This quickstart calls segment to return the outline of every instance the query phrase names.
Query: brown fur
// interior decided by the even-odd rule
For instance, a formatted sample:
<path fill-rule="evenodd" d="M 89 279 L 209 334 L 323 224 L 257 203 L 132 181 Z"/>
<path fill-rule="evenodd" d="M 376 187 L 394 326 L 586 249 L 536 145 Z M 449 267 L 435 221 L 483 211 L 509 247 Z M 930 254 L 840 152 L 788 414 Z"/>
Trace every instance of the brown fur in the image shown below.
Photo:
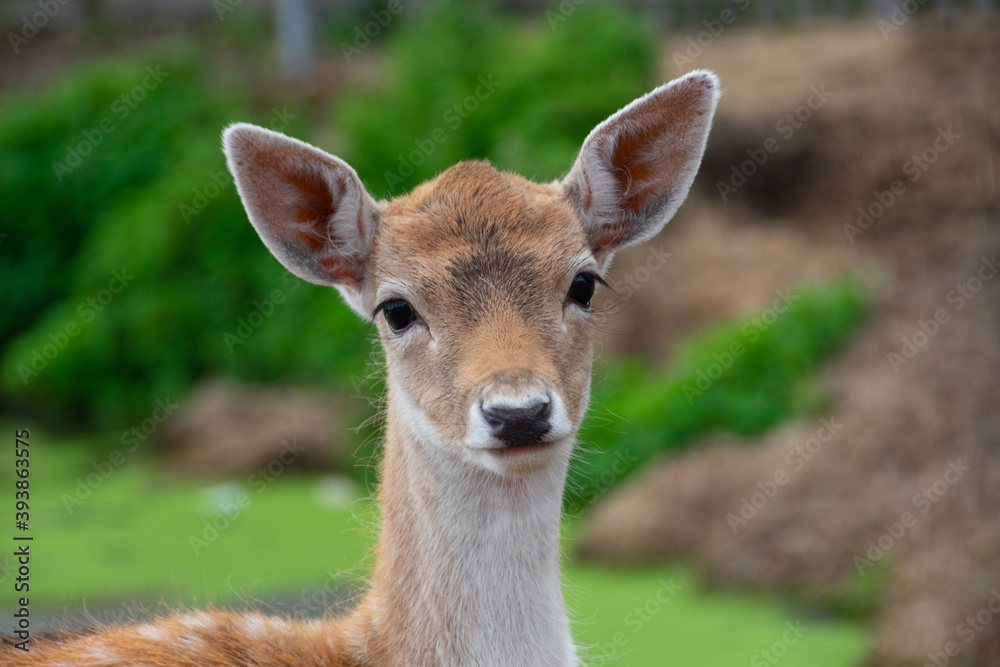
<path fill-rule="evenodd" d="M 14 649 L 0 651 L 0 664 L 30 667 L 38 665 L 72 665 L 82 667 L 94 667 L 110 665 L 171 665 L 179 667 L 230 667 L 236 665 L 327 665 L 331 667 L 358 667 L 370 663 L 358 652 L 352 652 L 349 644 L 341 639 L 348 633 L 364 632 L 366 616 L 362 611 L 351 619 L 304 622 L 281 619 L 258 614 L 212 611 L 172 616 L 146 625 L 102 627 L 99 631 L 66 632 L 40 636 L 31 640 L 31 651 L 27 653 Z"/>
<path fill-rule="evenodd" d="M 568 270 L 574 258 L 588 252 L 587 237 L 567 201 L 550 186 L 539 186 L 515 175 L 499 172 L 485 162 L 462 162 L 387 207 L 376 236 L 372 271 L 374 280 L 393 277 L 422 287 L 415 309 L 429 320 L 439 338 L 436 350 L 422 349 L 409 351 L 406 359 L 395 353 L 392 338 L 385 339 L 388 361 L 405 382 L 421 385 L 420 406 L 436 424 L 446 425 L 449 435 L 457 439 L 465 432 L 466 422 L 453 416 L 467 414 L 467 405 L 477 397 L 470 393 L 492 376 L 505 374 L 514 377 L 530 371 L 563 387 L 568 381 L 576 401 L 567 407 L 573 415 L 582 408 L 580 401 L 589 374 L 590 342 L 586 326 L 573 327 L 568 336 L 560 331 L 562 298 L 539 298 L 540 294 L 564 295 L 575 273 Z"/>

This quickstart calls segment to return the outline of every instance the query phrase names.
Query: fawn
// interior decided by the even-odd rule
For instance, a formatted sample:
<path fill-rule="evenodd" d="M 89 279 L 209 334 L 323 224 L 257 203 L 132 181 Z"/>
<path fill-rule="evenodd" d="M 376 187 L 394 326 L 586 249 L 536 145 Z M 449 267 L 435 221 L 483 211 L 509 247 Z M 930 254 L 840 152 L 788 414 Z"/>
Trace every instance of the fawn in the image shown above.
<path fill-rule="evenodd" d="M 354 310 L 376 323 L 388 366 L 386 431 L 379 494 L 381 525 L 371 588 L 352 614 L 342 619 L 287 620 L 252 612 L 190 612 L 143 624 L 111 626 L 38 638 L 27 653 L 0 645 L 0 663 L 32 665 L 122 665 L 533 666 L 556 667 L 579 664 L 561 592 L 559 534 L 563 489 L 576 435 L 588 404 L 592 358 L 590 306 L 615 250 L 649 239 L 664 226 L 685 199 L 701 160 L 718 96 L 718 80 L 712 73 L 697 70 L 638 99 L 597 126 L 585 140 L 571 171 L 560 181 L 539 185 L 480 161 L 462 162 L 392 201 L 374 201 L 347 163 L 305 143 L 252 125 L 238 123 L 224 130 L 224 150 L 250 221 L 274 256 L 291 272 L 308 281 L 336 287 Z"/>

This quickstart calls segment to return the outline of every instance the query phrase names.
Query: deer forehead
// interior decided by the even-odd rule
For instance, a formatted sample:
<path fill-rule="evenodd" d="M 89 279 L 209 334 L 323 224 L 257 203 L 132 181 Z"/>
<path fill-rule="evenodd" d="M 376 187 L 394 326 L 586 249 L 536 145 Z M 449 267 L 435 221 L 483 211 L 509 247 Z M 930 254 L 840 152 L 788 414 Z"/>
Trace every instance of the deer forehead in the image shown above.
<path fill-rule="evenodd" d="M 411 193 L 387 203 L 375 238 L 372 267 L 376 282 L 401 279 L 424 298 L 444 307 L 456 301 L 473 311 L 496 307 L 498 301 L 529 311 L 532 303 L 556 290 L 562 290 L 575 267 L 591 256 L 582 223 L 561 193 L 551 186 L 534 184 L 518 176 L 501 172 L 484 162 L 461 162 Z"/>

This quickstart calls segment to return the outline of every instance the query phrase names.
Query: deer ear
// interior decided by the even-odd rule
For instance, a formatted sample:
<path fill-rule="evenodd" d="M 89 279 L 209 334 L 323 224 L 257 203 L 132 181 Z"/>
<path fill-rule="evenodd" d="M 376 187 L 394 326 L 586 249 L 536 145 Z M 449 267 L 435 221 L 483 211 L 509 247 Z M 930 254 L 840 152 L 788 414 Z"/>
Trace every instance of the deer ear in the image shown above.
<path fill-rule="evenodd" d="M 355 171 L 343 161 L 303 142 L 250 124 L 236 124 L 227 128 L 223 135 L 224 151 L 248 217 L 268 249 L 291 272 L 309 282 L 337 287 L 351 306 L 365 317 L 371 311 L 363 301 L 363 287 L 367 260 L 372 246 L 379 209 L 378 205 L 363 187 Z"/>
<path fill-rule="evenodd" d="M 718 79 L 713 73 L 698 70 L 660 87 L 633 102 L 597 126 L 585 140 L 575 164 L 562 182 L 562 187 L 580 214 L 588 233 L 592 250 L 600 263 L 604 264 L 616 249 L 638 243 L 652 237 L 669 221 L 686 197 L 702 158 L 719 93 Z"/>

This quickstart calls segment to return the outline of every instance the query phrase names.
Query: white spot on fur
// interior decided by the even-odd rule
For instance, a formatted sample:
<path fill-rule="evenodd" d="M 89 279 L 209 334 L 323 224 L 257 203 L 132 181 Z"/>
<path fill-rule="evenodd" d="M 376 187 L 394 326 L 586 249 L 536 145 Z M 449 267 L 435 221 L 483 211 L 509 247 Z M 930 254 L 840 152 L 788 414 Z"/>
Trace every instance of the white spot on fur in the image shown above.
<path fill-rule="evenodd" d="M 152 641 L 162 641 L 168 638 L 168 634 L 164 628 L 158 625 L 147 624 L 137 627 L 137 634 L 143 638 Z"/>
<path fill-rule="evenodd" d="M 92 646 L 87 649 L 88 655 L 91 659 L 100 663 L 111 663 L 115 662 L 119 659 L 115 653 L 104 646 Z"/>
<path fill-rule="evenodd" d="M 403 417 L 403 423 L 417 439 L 426 442 L 443 442 L 433 424 L 426 414 L 413 399 L 404 387 L 400 387 L 395 393 L 400 399 L 398 404 L 401 409 Z"/>
<path fill-rule="evenodd" d="M 182 625 L 189 631 L 203 631 L 212 629 L 215 624 L 211 616 L 205 612 L 199 611 L 180 619 Z"/>
<path fill-rule="evenodd" d="M 284 619 L 273 617 L 267 617 L 267 621 L 272 631 L 277 633 L 288 634 L 292 631 L 292 627 L 290 623 Z"/>
<path fill-rule="evenodd" d="M 249 635 L 255 638 L 261 638 L 269 629 L 265 618 L 255 613 L 244 618 L 243 625 L 245 632 Z"/>
<path fill-rule="evenodd" d="M 205 648 L 205 642 L 200 637 L 185 635 L 179 637 L 179 642 L 186 648 L 193 652 L 203 652 Z"/>

